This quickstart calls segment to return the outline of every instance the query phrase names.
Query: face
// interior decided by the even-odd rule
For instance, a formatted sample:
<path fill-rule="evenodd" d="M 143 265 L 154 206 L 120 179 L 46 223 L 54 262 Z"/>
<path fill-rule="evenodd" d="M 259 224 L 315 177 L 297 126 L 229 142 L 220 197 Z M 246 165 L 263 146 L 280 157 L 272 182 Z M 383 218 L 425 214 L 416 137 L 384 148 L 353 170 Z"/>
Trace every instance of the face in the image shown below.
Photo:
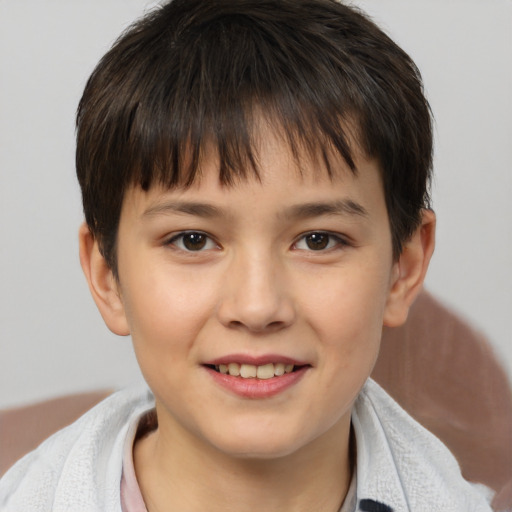
<path fill-rule="evenodd" d="M 393 262 L 389 224 L 377 163 L 361 156 L 355 160 L 359 171 L 355 176 L 342 160 L 337 161 L 333 179 L 317 163 L 303 156 L 300 172 L 286 145 L 270 135 L 263 143 L 259 155 L 261 181 L 252 178 L 232 186 L 220 186 L 215 159 L 204 162 L 201 179 L 189 189 L 151 189 L 147 193 L 136 187 L 128 191 L 122 209 L 118 239 L 119 296 L 142 372 L 155 395 L 161 436 L 168 432 L 232 456 L 266 458 L 283 456 L 321 443 L 334 433 L 348 436 L 352 404 L 375 364 L 390 293 L 397 276 L 397 264 Z"/>

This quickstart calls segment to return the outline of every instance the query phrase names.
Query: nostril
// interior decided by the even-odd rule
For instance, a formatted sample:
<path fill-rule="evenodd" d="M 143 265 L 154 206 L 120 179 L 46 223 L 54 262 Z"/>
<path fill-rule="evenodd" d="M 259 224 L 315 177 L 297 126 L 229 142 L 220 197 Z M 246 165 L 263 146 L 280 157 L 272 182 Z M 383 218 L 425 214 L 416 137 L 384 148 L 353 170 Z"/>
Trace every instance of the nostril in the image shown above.
<path fill-rule="evenodd" d="M 263 323 L 259 324 L 255 322 L 244 322 L 236 320 L 229 321 L 229 327 L 236 329 L 247 329 L 252 332 L 257 333 L 266 333 L 278 331 L 286 326 L 286 323 L 281 321 L 273 321 L 269 323 Z"/>
<path fill-rule="evenodd" d="M 264 329 L 261 329 L 268 332 L 272 332 L 277 331 L 285 327 L 286 323 L 282 321 L 273 321 L 266 325 Z"/>

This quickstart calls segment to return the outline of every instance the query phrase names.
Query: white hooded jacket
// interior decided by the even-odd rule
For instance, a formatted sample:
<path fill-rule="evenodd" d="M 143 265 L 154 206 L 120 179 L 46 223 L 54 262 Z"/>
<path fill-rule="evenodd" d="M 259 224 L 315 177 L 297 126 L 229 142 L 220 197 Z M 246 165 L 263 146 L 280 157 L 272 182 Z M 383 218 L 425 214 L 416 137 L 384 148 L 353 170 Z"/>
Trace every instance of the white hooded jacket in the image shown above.
<path fill-rule="evenodd" d="M 149 390 L 137 388 L 121 391 L 109 397 L 71 425 L 51 437 L 15 464 L 0 481 L 0 512 L 121 512 L 120 489 L 124 446 L 127 435 L 142 414 L 154 406 L 154 400 Z M 357 510 L 363 512 L 490 512 L 491 508 L 480 490 L 462 478 L 457 462 L 445 446 L 434 436 L 415 421 L 370 378 L 356 401 L 352 415 L 357 448 Z"/>

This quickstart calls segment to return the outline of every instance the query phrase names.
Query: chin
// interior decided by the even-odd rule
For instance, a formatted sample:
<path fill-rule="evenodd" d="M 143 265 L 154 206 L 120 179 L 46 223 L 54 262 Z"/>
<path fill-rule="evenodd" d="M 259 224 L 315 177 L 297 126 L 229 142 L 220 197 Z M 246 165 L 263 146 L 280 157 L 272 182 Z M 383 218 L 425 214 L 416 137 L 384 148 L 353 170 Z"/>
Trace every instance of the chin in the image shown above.
<path fill-rule="evenodd" d="M 307 442 L 303 435 L 299 436 L 296 432 L 290 432 L 277 426 L 270 430 L 262 429 L 256 433 L 254 429 L 237 432 L 232 430 L 224 432 L 223 435 L 214 440 L 210 440 L 213 446 L 226 455 L 239 459 L 256 460 L 270 460 L 285 457 L 294 453 L 304 446 Z"/>
<path fill-rule="evenodd" d="M 223 452 L 230 457 L 237 459 L 244 459 L 248 461 L 266 461 L 283 458 L 297 452 L 297 447 L 289 445 L 289 443 L 285 446 L 281 445 L 279 446 L 274 445 L 270 446 L 255 444 L 251 446 L 246 445 L 242 446 L 236 446 L 224 447 Z"/>

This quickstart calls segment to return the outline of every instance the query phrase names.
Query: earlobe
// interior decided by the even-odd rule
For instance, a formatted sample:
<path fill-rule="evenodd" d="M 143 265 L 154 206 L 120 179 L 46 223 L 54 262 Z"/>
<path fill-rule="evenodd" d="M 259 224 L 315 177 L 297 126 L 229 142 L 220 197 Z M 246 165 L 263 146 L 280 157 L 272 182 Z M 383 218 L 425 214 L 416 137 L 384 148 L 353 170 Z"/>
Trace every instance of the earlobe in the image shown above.
<path fill-rule="evenodd" d="M 90 291 L 103 319 L 110 330 L 114 333 L 122 336 L 129 335 L 130 332 L 125 313 L 124 305 L 119 291 L 118 284 L 111 270 L 99 249 L 98 244 L 86 223 L 83 223 L 79 230 L 79 246 L 80 262 L 89 286 Z"/>
<path fill-rule="evenodd" d="M 410 307 L 421 290 L 432 254 L 435 246 L 435 228 L 436 222 L 435 213 L 431 210 L 423 210 L 421 223 L 410 239 L 405 243 L 398 262 L 394 264 L 392 281 L 384 316 L 384 325 L 390 327 L 396 327 L 401 325 L 406 321 Z"/>

